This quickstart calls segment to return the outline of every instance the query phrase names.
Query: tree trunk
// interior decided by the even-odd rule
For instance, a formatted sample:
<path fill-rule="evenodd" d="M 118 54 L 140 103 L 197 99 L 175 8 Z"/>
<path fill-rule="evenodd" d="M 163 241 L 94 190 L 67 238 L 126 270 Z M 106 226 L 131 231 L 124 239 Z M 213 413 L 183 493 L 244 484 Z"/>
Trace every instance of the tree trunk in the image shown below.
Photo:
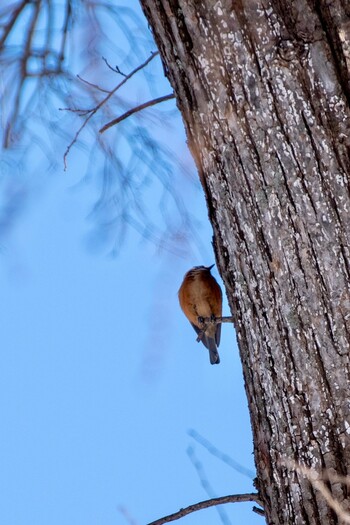
<path fill-rule="evenodd" d="M 253 430 L 258 486 L 269 524 L 306 524 L 329 525 L 341 522 L 320 494 L 299 471 L 290 471 L 284 463 L 288 459 L 318 470 L 350 475 L 350 453 L 349 350 L 350 342 L 349 243 L 350 201 L 349 197 L 350 149 L 349 129 L 350 5 L 340 0 L 236 0 L 140 0 L 150 24 L 185 124 L 189 146 L 195 158 L 207 201 L 217 260 L 235 321 Z M 346 485 L 328 482 L 332 495 L 349 510 L 350 506 Z"/>

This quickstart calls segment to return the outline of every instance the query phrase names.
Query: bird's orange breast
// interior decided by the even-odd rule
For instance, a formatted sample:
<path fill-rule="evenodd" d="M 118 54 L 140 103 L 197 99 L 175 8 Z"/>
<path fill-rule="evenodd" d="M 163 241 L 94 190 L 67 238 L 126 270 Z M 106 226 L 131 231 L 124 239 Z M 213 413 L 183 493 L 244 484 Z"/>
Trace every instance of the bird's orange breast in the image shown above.
<path fill-rule="evenodd" d="M 221 317 L 222 313 L 222 293 L 220 287 L 210 272 L 204 271 L 193 272 L 195 273 L 187 272 L 179 291 L 179 301 L 182 309 L 189 321 L 199 327 L 198 317 Z"/>

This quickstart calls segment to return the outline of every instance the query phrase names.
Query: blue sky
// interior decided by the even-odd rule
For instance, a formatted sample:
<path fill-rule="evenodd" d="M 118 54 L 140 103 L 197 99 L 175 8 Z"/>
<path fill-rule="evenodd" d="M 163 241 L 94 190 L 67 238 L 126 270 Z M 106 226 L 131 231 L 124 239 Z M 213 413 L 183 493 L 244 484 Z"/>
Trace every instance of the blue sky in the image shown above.
<path fill-rule="evenodd" d="M 180 180 L 186 194 L 185 200 L 198 220 L 197 227 L 204 247 L 181 258 L 157 247 L 135 232 L 130 231 L 117 258 L 102 250 L 92 250 L 88 241 L 92 226 L 91 208 L 96 197 L 96 186 L 89 184 L 77 184 L 84 176 L 82 152 L 76 152 L 65 174 L 60 163 L 55 173 L 35 175 L 27 204 L 18 217 L 10 233 L 0 240 L 0 276 L 2 329 L 0 333 L 0 404 L 2 427 L 0 438 L 0 522 L 9 525 L 107 525 L 129 523 L 142 525 L 191 504 L 209 498 L 186 450 L 192 446 L 215 496 L 252 491 L 252 481 L 213 456 L 188 434 L 189 428 L 195 430 L 245 467 L 254 471 L 250 424 L 235 336 L 232 325 L 223 325 L 219 366 L 210 366 L 207 350 L 195 341 L 196 335 L 178 307 L 177 292 L 184 273 L 196 264 L 212 264 L 211 230 L 202 193 L 193 183 Z M 252 504 L 232 504 L 224 507 L 230 523 L 261 524 L 264 519 L 251 512 Z M 189 525 L 221 522 L 218 512 L 212 508 L 192 514 L 178 522 Z M 191 164 L 179 118 L 174 141 L 186 163 Z M 24 169 L 21 174 L 22 180 L 34 176 Z M 230 314 L 225 302 L 224 313 Z"/>

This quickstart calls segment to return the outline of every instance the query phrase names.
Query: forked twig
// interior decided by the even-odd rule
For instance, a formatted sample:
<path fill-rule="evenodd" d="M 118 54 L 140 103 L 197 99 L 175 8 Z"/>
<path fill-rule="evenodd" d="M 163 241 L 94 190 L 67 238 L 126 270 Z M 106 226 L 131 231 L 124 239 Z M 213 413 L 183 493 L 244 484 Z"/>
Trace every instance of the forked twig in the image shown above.
<path fill-rule="evenodd" d="M 122 76 L 126 77 L 127 75 L 121 71 L 119 67 L 117 66 L 115 67 L 111 66 L 105 57 L 102 57 L 102 58 L 106 64 L 109 69 L 116 73 L 121 75 Z"/>
<path fill-rule="evenodd" d="M 66 171 L 67 165 L 67 157 L 72 147 L 76 142 L 80 134 L 90 120 L 96 113 L 114 94 L 118 90 L 133 76 L 139 71 L 146 67 L 159 53 L 158 51 L 151 53 L 150 57 L 123 78 L 123 80 L 114 88 L 93 108 L 85 119 L 83 123 L 79 128 L 75 134 L 72 140 L 66 149 L 63 157 L 64 163 L 64 168 Z M 67 110 L 67 108 L 64 109 Z"/>

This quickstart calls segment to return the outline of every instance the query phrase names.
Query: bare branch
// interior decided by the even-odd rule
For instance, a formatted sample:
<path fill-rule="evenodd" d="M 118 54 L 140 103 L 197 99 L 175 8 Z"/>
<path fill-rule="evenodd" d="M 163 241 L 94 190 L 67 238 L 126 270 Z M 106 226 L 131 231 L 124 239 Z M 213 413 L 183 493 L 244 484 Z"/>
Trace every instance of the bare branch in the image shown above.
<path fill-rule="evenodd" d="M 205 333 L 210 323 L 211 324 L 230 323 L 234 323 L 234 317 L 229 316 L 225 316 L 223 317 L 219 317 L 213 318 L 209 317 L 203 318 L 201 319 L 203 328 L 201 330 L 198 334 L 196 341 L 199 342 L 202 340 Z"/>
<path fill-rule="evenodd" d="M 104 93 L 110 93 L 110 91 L 106 89 L 101 88 L 101 87 L 96 84 L 92 83 L 87 80 L 83 78 L 78 74 L 77 77 L 78 79 L 87 85 L 96 89 Z"/>
<path fill-rule="evenodd" d="M 226 316 L 222 317 L 216 317 L 215 319 L 209 318 L 203 318 L 203 323 L 213 323 L 217 324 L 224 323 L 234 323 L 234 317 L 232 316 Z"/>
<path fill-rule="evenodd" d="M 102 133 L 113 126 L 119 124 L 119 123 L 135 113 L 147 108 L 168 100 L 174 99 L 175 95 L 173 93 L 168 95 L 162 96 L 134 107 L 115 119 L 114 119 L 102 127 L 98 132 Z"/>
<path fill-rule="evenodd" d="M 262 509 L 258 507 L 254 506 L 253 505 L 252 511 L 261 516 L 265 516 L 265 511 Z"/>
<path fill-rule="evenodd" d="M 243 502 L 248 502 L 253 501 L 261 505 L 258 494 L 256 493 L 248 493 L 242 494 L 231 495 L 215 498 L 197 503 L 181 509 L 177 512 L 161 518 L 148 524 L 149 525 L 162 525 L 181 518 L 191 513 L 196 511 L 214 506 L 228 503 Z"/>
<path fill-rule="evenodd" d="M 74 136 L 74 137 L 67 147 L 63 157 L 64 163 L 64 168 L 66 171 L 67 165 L 67 157 L 72 147 L 76 142 L 81 132 L 96 113 L 115 93 L 118 90 L 133 76 L 138 72 L 147 66 L 159 53 L 158 51 L 151 53 L 150 57 L 126 76 L 124 78 L 116 87 L 107 94 L 107 96 L 100 101 L 86 118 L 83 123 L 77 131 Z"/>
<path fill-rule="evenodd" d="M 119 74 L 125 77 L 128 76 L 122 72 L 118 66 L 115 67 L 111 66 L 105 57 L 102 57 L 103 60 L 106 64 L 108 68 L 114 72 Z"/>

